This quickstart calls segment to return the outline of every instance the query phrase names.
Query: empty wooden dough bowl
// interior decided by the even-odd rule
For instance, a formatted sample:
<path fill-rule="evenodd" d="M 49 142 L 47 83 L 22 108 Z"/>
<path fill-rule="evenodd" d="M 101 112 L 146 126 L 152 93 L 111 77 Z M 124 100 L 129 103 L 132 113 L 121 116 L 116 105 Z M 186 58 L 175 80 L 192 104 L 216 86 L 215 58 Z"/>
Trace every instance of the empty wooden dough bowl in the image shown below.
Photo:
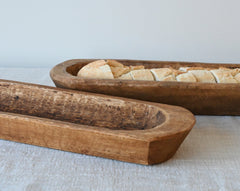
<path fill-rule="evenodd" d="M 56 149 L 91 155 L 146 165 L 159 163 L 165 161 L 173 156 L 195 123 L 195 119 L 192 113 L 185 109 L 180 107 L 148 102 L 88 93 L 70 90 L 66 90 L 45 86 L 2 80 L 0 80 L 0 139 L 8 140 L 46 147 Z"/>
<path fill-rule="evenodd" d="M 181 106 L 188 109 L 195 114 L 202 115 L 240 115 L 240 83 L 232 84 L 195 83 L 191 82 L 177 82 L 155 81 L 136 81 L 132 80 L 106 79 L 82 79 L 76 76 L 78 71 L 84 66 L 94 60 L 75 59 L 64 62 L 54 67 L 51 71 L 50 75 L 57 87 L 72 89 L 90 92 L 124 97 L 161 103 Z M 171 67 L 175 69 L 188 66 L 195 67 L 217 68 L 221 67 L 236 68 L 240 68 L 240 64 L 210 64 L 204 63 L 182 62 L 151 61 L 128 60 L 116 60 L 125 65 L 143 65 L 147 68 L 158 68 Z"/>

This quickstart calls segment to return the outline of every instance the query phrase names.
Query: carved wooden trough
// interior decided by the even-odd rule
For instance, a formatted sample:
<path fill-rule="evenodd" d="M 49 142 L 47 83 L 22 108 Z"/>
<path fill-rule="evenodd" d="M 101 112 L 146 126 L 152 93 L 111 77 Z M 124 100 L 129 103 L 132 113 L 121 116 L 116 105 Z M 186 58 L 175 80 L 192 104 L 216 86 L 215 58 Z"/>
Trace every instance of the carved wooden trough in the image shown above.
<path fill-rule="evenodd" d="M 155 164 L 165 161 L 173 156 L 195 123 L 195 119 L 191 112 L 185 109 L 180 107 L 148 102 L 81 92 L 25 83 L 21 83 L 12 81 L 0 80 L 0 139 L 15 141 L 39 146 L 85 154 L 141 164 Z"/>
<path fill-rule="evenodd" d="M 72 89 L 83 91 L 130 98 L 167 104 L 181 106 L 188 109 L 195 114 L 200 115 L 240 115 L 240 83 L 232 84 L 218 84 L 206 83 L 184 82 L 151 81 L 143 81 L 111 79 L 82 79 L 76 76 L 77 72 L 85 65 L 95 60 L 79 59 L 75 59 L 66 61 L 54 67 L 50 73 L 53 80 L 57 87 Z M 147 68 L 152 68 L 171 67 L 177 69 L 180 67 L 192 66 L 193 67 L 220 68 L 218 67 L 240 68 L 240 64 L 218 64 L 208 63 L 186 62 L 155 61 L 130 60 L 117 60 L 125 65 L 143 65 Z"/>

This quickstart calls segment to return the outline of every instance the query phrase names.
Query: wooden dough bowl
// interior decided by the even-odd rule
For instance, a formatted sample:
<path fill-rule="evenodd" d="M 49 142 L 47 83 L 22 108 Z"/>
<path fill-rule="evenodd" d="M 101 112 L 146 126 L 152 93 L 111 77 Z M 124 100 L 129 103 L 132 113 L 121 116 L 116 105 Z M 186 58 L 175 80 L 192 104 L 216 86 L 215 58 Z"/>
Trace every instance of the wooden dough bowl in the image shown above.
<path fill-rule="evenodd" d="M 222 84 L 200 83 L 172 82 L 146 81 L 120 80 L 114 79 L 115 80 L 93 79 L 81 79 L 76 76 L 77 72 L 85 65 L 95 60 L 74 59 L 64 62 L 54 67 L 50 73 L 52 79 L 57 87 L 66 88 L 90 92 L 131 98 L 148 101 L 163 103 L 185 107 L 195 114 L 202 115 L 240 115 L 240 84 Z M 170 67 L 177 69 L 184 66 L 217 68 L 221 67 L 236 68 L 240 68 L 240 64 L 210 64 L 204 63 L 182 62 L 151 61 L 125 60 L 117 60 L 126 65 L 143 65 L 147 68 L 153 68 Z"/>
<path fill-rule="evenodd" d="M 180 107 L 148 102 L 88 93 L 70 90 L 66 90 L 50 87 L 10 81 L 0 80 L 0 139 L 8 140 L 46 147 L 56 149 L 91 155 L 146 165 L 160 163 L 172 157 L 179 147 L 195 123 L 195 119 L 192 113 L 185 109 Z"/>

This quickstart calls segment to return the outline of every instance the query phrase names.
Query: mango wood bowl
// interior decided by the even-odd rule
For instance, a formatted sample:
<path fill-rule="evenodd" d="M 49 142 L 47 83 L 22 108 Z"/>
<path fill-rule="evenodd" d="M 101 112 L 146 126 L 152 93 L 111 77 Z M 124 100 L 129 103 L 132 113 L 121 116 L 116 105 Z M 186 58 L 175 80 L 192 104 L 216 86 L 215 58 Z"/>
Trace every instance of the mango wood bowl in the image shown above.
<path fill-rule="evenodd" d="M 222 84 L 200 83 L 172 82 L 146 81 L 120 80 L 114 79 L 115 80 L 99 79 L 81 79 L 76 76 L 78 71 L 85 65 L 95 60 L 92 60 L 77 59 L 66 61 L 54 67 L 50 73 L 52 79 L 57 87 L 79 90 L 83 91 L 130 98 L 174 105 L 185 107 L 195 114 L 204 115 L 240 115 L 240 84 Z M 147 68 L 171 67 L 177 69 L 183 66 L 191 66 L 217 68 L 221 67 L 236 68 L 240 68 L 240 64 L 210 64 L 204 63 L 182 62 L 149 61 L 131 60 L 117 60 L 126 65 L 143 65 Z"/>
<path fill-rule="evenodd" d="M 8 140 L 40 146 L 56 149 L 91 155 L 146 165 L 160 163 L 172 157 L 192 128 L 195 123 L 195 119 L 192 113 L 185 109 L 180 107 L 148 102 L 81 92 L 25 83 L 14 82 L 12 81 L 0 80 L 0 139 Z"/>

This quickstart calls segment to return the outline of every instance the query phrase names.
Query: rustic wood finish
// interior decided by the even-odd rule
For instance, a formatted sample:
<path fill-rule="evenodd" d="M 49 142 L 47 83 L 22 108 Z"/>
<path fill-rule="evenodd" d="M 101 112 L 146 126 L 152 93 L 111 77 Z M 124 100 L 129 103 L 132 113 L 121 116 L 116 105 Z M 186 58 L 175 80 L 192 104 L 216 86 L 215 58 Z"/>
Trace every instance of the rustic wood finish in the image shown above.
<path fill-rule="evenodd" d="M 96 93 L 106 94 L 111 95 L 137 99 L 168 104 L 181 106 L 187 108 L 195 114 L 204 115 L 240 115 L 240 84 L 222 84 L 200 83 L 172 82 L 141 81 L 123 80 L 85 79 L 81 79 L 75 76 L 80 69 L 80 68 L 94 60 L 83 60 L 78 59 L 74 60 L 70 60 L 62 63 L 56 66 L 51 70 L 50 75 L 57 87 L 67 88 Z M 235 68 L 240 68 L 240 64 L 210 64 L 204 63 L 182 62 L 149 61 L 127 60 L 117 60 L 126 65 L 143 65 L 147 68 L 172 67 L 176 69 L 185 66 L 217 68 L 222 67 Z"/>
<path fill-rule="evenodd" d="M 19 142 L 63 150 L 130 162 L 149 165 L 162 162 L 172 157 L 195 123 L 195 119 L 192 113 L 185 109 L 180 107 L 148 102 L 88 93 L 70 90 L 66 90 L 45 86 L 2 80 L 0 80 L 0 139 L 4 139 Z"/>

